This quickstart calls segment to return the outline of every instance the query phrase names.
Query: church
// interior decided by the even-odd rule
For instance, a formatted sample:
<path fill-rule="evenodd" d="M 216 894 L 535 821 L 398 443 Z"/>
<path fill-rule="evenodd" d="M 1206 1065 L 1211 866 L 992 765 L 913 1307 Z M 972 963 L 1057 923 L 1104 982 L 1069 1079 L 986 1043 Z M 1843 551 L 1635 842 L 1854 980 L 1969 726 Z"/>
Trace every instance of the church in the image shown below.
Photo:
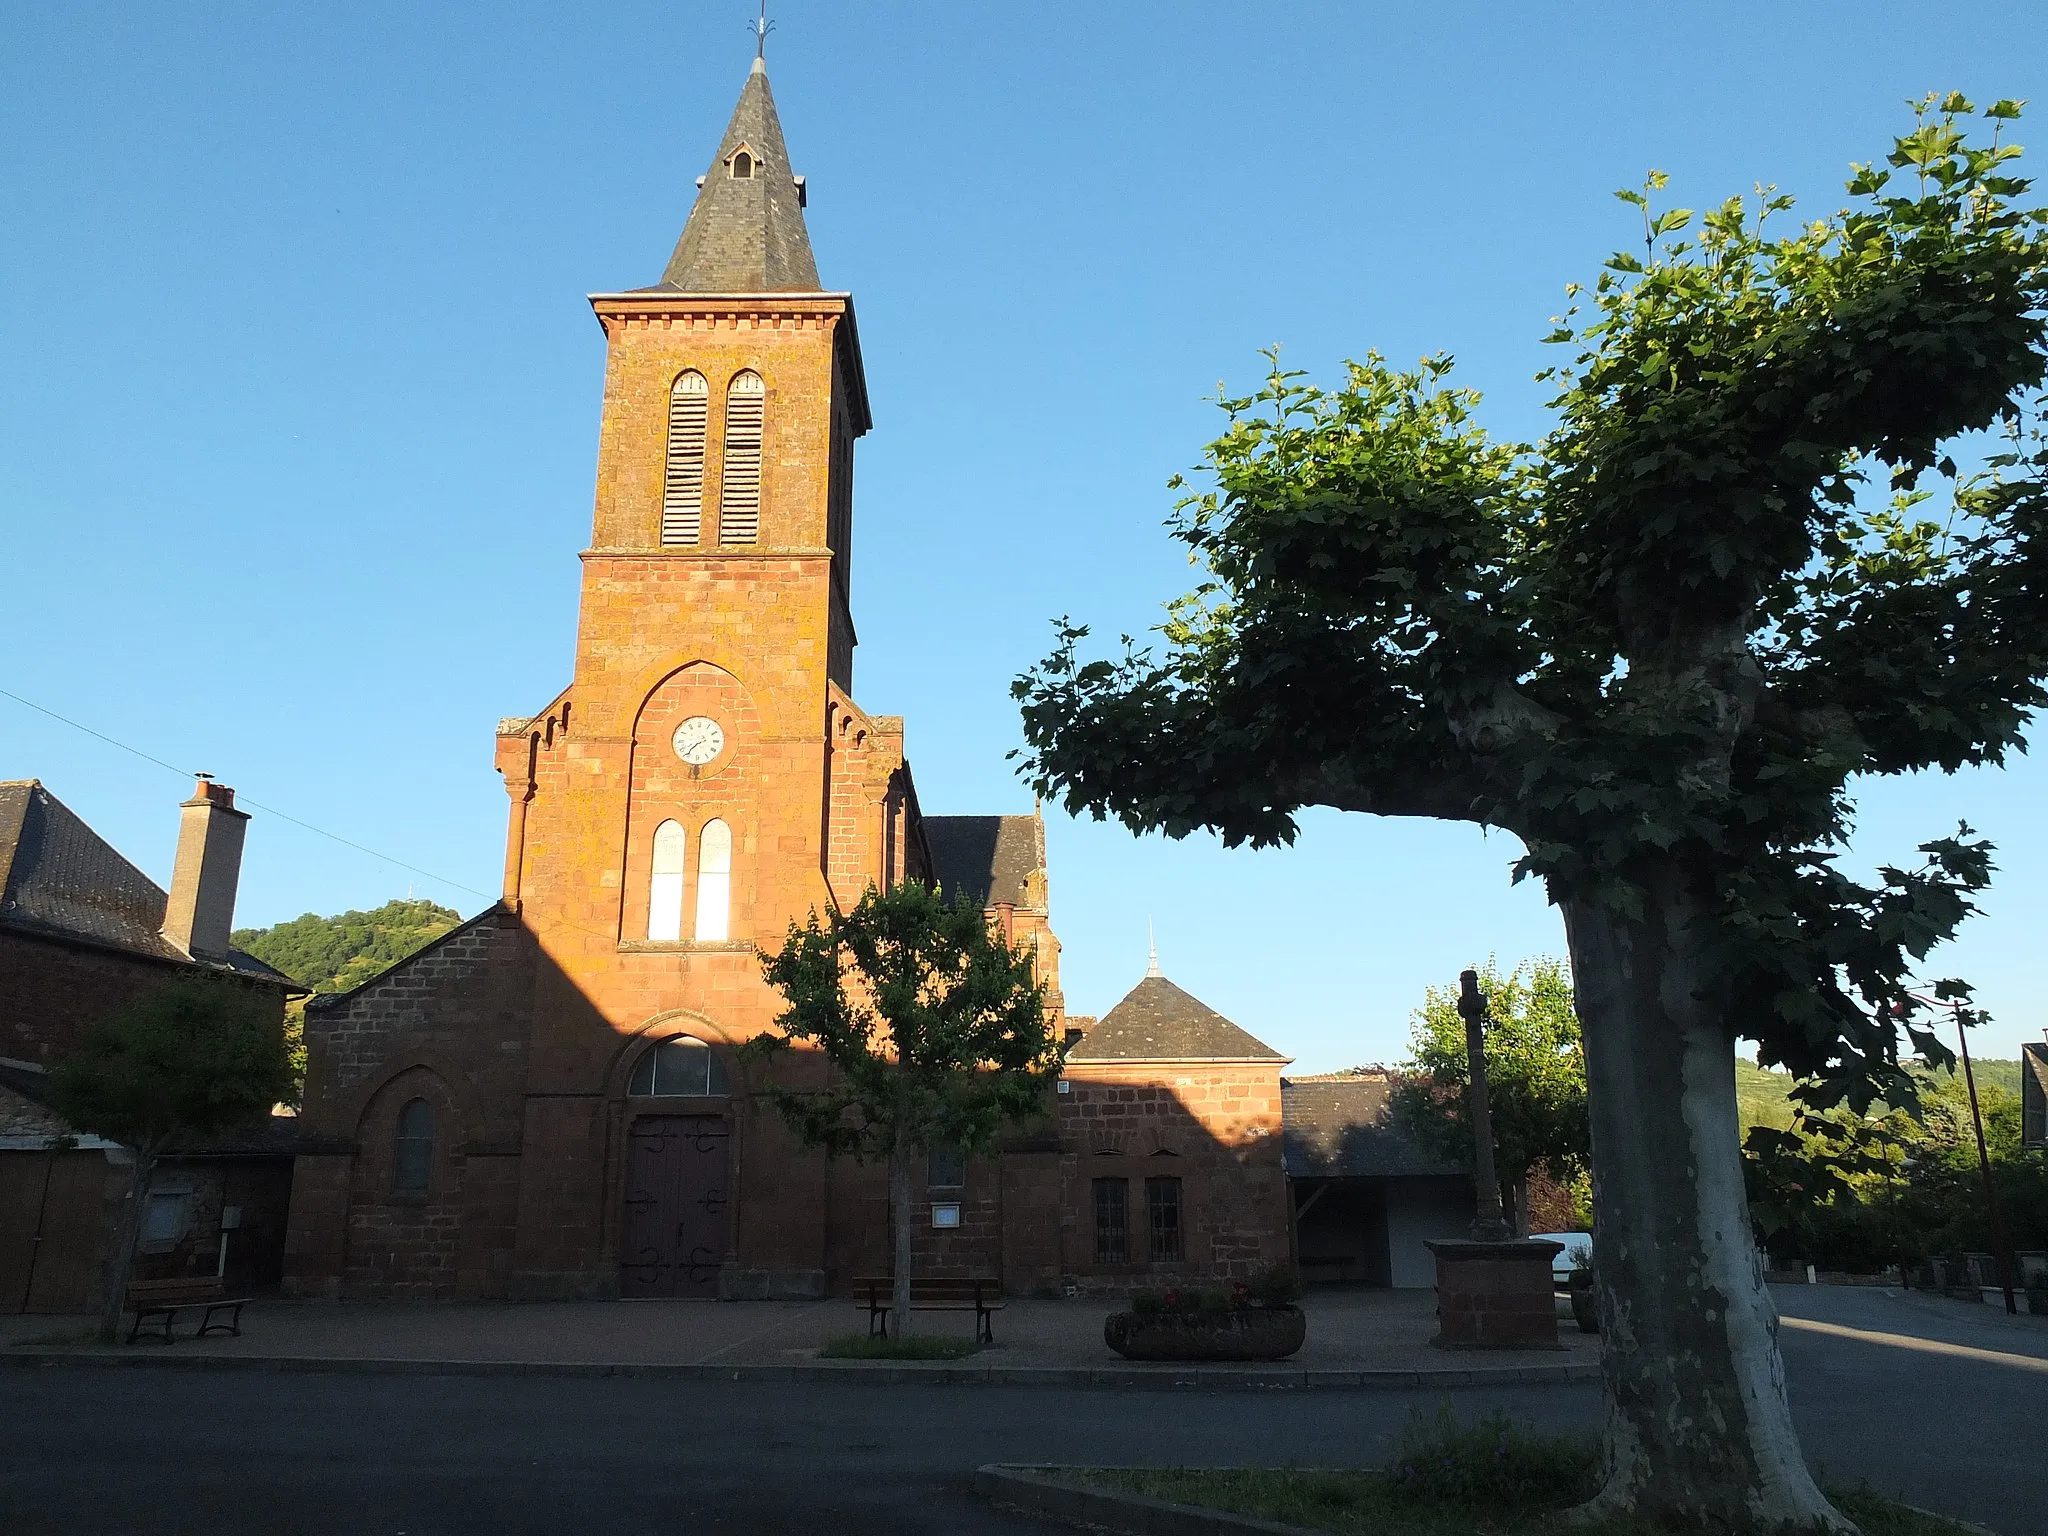
<path fill-rule="evenodd" d="M 886 1169 L 800 1148 L 759 1093 L 768 1072 L 795 1086 L 823 1083 L 823 1059 L 795 1051 L 766 1066 L 733 1050 L 771 1027 L 782 1005 L 760 970 L 791 924 L 908 879 L 974 894 L 992 924 L 1033 955 L 1069 1056 L 1043 1115 L 983 1157 L 930 1148 L 919 1181 L 915 1265 L 921 1275 L 990 1278 L 1015 1295 L 1226 1279 L 1292 1260 L 1291 1204 L 1282 1151 L 1282 1057 L 1153 971 L 1101 1021 L 1065 1014 L 1039 815 L 926 815 L 910 771 L 903 718 L 867 712 L 854 698 L 854 452 L 873 424 L 852 297 L 822 284 L 805 225 L 806 185 L 790 164 L 763 63 L 757 58 L 659 283 L 589 300 L 607 341 L 595 494 L 571 682 L 536 712 L 499 722 L 495 763 L 509 800 L 502 900 L 356 991 L 315 999 L 306 1012 L 307 1072 L 284 1258 L 285 1289 L 298 1296 L 388 1298 L 809 1297 L 888 1271 Z"/>

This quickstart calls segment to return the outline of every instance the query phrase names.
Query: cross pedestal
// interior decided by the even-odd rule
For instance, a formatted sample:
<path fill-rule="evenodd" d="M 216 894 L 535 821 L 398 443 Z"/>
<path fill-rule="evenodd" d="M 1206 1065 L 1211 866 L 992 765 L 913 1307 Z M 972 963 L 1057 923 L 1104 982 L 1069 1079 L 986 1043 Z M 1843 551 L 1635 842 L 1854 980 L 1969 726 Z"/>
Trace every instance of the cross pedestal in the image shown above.
<path fill-rule="evenodd" d="M 1500 1349 L 1563 1348 L 1558 1339 L 1551 1263 L 1563 1245 L 1539 1238 L 1492 1241 L 1441 1239 L 1425 1241 L 1435 1258 L 1439 1332 L 1430 1342 L 1438 1347 L 1456 1349 Z"/>

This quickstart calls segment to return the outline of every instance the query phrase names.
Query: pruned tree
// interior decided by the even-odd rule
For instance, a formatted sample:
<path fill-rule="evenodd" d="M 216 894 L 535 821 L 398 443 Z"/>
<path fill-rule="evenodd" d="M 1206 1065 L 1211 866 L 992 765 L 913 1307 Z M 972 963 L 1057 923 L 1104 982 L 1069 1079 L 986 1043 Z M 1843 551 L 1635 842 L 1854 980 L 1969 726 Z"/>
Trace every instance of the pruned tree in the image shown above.
<path fill-rule="evenodd" d="M 1229 421 L 1172 524 L 1209 579 L 1168 611 L 1162 654 L 1127 644 L 1120 659 L 1082 659 L 1084 629 L 1064 622 L 1052 657 L 1018 681 L 1032 782 L 1073 809 L 1176 835 L 1211 827 L 1229 843 L 1286 843 L 1303 805 L 1470 822 L 1514 833 L 1565 921 L 1589 1072 L 1608 1461 L 1592 1513 L 1633 1511 L 1677 1523 L 1849 1530 L 1809 1477 L 1786 1408 L 1775 1328 L 1745 1210 L 1732 1065 L 1736 1037 L 1848 1103 L 1905 1091 L 1895 1019 L 1924 1053 L 1945 1055 L 1920 1025 L 1906 980 L 1990 878 L 1989 848 L 1967 832 L 1923 844 L 1921 862 L 1860 882 L 1839 868 L 1855 777 L 1998 762 L 2019 746 L 2048 674 L 2048 462 L 2039 433 L 2048 239 L 1999 134 L 2018 105 L 1987 108 L 1989 143 L 1969 135 L 1970 103 L 1930 98 L 1882 167 L 1855 168 L 1847 210 L 1784 231 L 1790 200 L 1763 188 L 1704 215 L 1652 206 L 1665 178 L 1623 196 L 1643 211 L 1643 245 L 1615 256 L 1556 327 L 1555 428 L 1533 448 L 1490 441 L 1442 357 L 1399 371 L 1371 354 L 1328 392 L 1274 366 L 1258 395 L 1222 402 Z"/>
<path fill-rule="evenodd" d="M 806 1089 L 770 1084 L 761 1090 L 803 1143 L 833 1153 L 888 1160 L 894 1283 L 891 1330 L 900 1338 L 909 1330 L 913 1180 L 916 1159 L 936 1146 L 956 1146 L 968 1155 L 988 1147 L 1005 1124 L 1042 1114 L 1064 1055 L 1048 1021 L 1044 984 L 1034 977 L 1032 957 L 992 929 L 979 905 L 910 881 L 882 893 L 871 887 L 853 910 L 792 925 L 782 950 L 764 960 L 764 975 L 789 1001 L 777 1024 L 781 1034 L 763 1034 L 743 1049 L 764 1058 L 806 1042 L 821 1050 L 832 1070 L 826 1088 Z"/>
<path fill-rule="evenodd" d="M 260 1122 L 291 1089 L 292 1077 L 275 996 L 232 979 L 194 975 L 171 982 L 88 1028 L 76 1049 L 51 1071 L 52 1104 L 74 1131 L 100 1136 L 128 1148 L 133 1158 L 129 1190 L 119 1211 L 99 1326 L 101 1343 L 116 1340 L 153 1172 L 164 1153 Z"/>
<path fill-rule="evenodd" d="M 1532 1168 L 1542 1163 L 1556 1179 L 1569 1180 L 1585 1168 L 1589 1149 L 1586 1080 L 1579 1022 L 1573 1008 L 1570 978 L 1562 961 L 1538 957 L 1503 975 L 1491 959 L 1480 969 L 1479 985 L 1489 1004 L 1485 1035 L 1489 1102 L 1504 1211 L 1517 1211 Z M 1412 1018 L 1410 1069 L 1396 1080 L 1390 1101 L 1406 1132 L 1434 1157 L 1470 1168 L 1474 1161 L 1474 1138 L 1469 1103 L 1469 1068 L 1464 1021 L 1457 1009 L 1457 987 L 1428 987 L 1423 1005 Z"/>

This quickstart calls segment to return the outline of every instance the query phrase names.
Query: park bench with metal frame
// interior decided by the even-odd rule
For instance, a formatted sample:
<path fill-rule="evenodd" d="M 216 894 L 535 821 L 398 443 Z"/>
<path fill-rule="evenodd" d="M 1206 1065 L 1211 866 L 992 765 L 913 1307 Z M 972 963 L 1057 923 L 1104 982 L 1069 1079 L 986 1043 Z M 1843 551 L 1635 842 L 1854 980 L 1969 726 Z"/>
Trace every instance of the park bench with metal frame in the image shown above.
<path fill-rule="evenodd" d="M 136 1314 L 127 1343 L 135 1343 L 146 1324 L 161 1323 L 161 1342 L 172 1343 L 175 1320 L 181 1310 L 203 1308 L 201 1322 L 193 1337 L 202 1337 L 215 1331 L 240 1336 L 240 1312 L 250 1299 L 225 1297 L 222 1279 L 218 1275 L 130 1282 L 126 1291 L 126 1306 Z M 218 1313 L 227 1313 L 225 1322 L 215 1320 Z"/>
<path fill-rule="evenodd" d="M 993 1344 L 992 1313 L 1004 1308 L 996 1282 L 984 1279 L 962 1280 L 912 1279 L 911 1311 L 968 1311 L 975 1315 L 976 1343 Z M 869 1338 L 886 1334 L 888 1316 L 894 1305 L 894 1278 L 889 1276 L 861 1277 L 854 1281 L 855 1303 L 869 1312 Z"/>

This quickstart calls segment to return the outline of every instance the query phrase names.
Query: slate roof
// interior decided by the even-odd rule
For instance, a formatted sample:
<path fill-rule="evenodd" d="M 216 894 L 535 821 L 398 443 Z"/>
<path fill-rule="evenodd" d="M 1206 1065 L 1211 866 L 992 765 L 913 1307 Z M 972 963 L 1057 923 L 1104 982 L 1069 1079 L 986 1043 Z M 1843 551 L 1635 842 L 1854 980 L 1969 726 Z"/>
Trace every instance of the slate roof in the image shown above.
<path fill-rule="evenodd" d="M 214 967 L 191 958 L 160 935 L 167 904 L 166 893 L 97 834 L 37 780 L 0 782 L 0 927 L 27 934 L 84 941 L 155 959 Z M 230 949 L 227 969 L 297 985 L 253 956 Z"/>
<path fill-rule="evenodd" d="M 1401 1134 L 1391 1117 L 1390 1082 L 1384 1073 L 1282 1079 L 1283 1155 L 1286 1172 L 1292 1177 L 1429 1176 L 1456 1175 L 1465 1171 L 1455 1165 L 1437 1162 Z"/>
<path fill-rule="evenodd" d="M 1287 1059 L 1162 976 L 1148 975 L 1080 1039 L 1067 1057 L 1068 1063 L 1162 1060 L 1283 1061 Z"/>
<path fill-rule="evenodd" d="M 820 282 L 803 215 L 801 194 L 793 175 L 763 61 L 757 58 L 658 287 L 689 293 L 818 292 Z M 730 174 L 730 158 L 743 144 L 755 159 L 754 175 L 743 180 Z"/>
<path fill-rule="evenodd" d="M 924 816 L 921 824 L 932 859 L 934 883 L 946 891 L 978 899 L 984 907 L 1003 901 L 1018 907 L 1035 907 L 1036 903 L 1027 899 L 1027 881 L 1046 867 L 1043 820 L 1037 814 L 1026 816 Z"/>

